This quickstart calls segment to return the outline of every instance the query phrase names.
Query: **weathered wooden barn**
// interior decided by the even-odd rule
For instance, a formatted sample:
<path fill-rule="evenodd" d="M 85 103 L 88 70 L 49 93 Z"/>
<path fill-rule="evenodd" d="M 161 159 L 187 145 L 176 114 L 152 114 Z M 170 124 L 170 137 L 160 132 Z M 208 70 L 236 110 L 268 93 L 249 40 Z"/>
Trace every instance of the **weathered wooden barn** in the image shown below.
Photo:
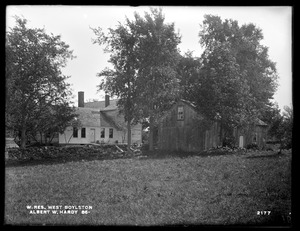
<path fill-rule="evenodd" d="M 221 131 L 221 127 L 218 121 L 209 124 L 205 124 L 204 117 L 197 113 L 195 105 L 189 101 L 181 99 L 161 118 L 158 127 L 158 148 L 162 150 L 171 150 L 178 151 L 197 152 L 207 150 L 214 147 L 222 146 Z M 259 148 L 263 148 L 265 143 L 267 127 L 265 123 L 258 119 L 256 124 L 254 126 L 238 127 L 233 130 L 233 136 L 235 140 L 235 146 L 244 148 L 249 144 L 257 144 Z"/>
<path fill-rule="evenodd" d="M 220 134 L 220 125 L 218 122 L 214 122 L 208 129 L 204 128 L 206 126 L 199 126 L 199 120 L 201 120 L 201 116 L 196 112 L 195 107 L 191 102 L 184 100 L 179 100 L 166 114 L 160 121 L 158 128 L 158 148 L 162 150 L 166 150 L 185 151 L 190 152 L 207 150 L 207 149 L 221 145 Z"/>

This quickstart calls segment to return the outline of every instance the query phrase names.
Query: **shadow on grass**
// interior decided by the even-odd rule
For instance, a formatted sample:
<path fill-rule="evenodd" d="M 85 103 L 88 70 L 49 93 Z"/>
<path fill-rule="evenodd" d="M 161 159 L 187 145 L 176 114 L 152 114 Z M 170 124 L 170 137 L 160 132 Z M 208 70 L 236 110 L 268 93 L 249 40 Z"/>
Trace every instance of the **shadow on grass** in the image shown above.
<path fill-rule="evenodd" d="M 275 153 L 270 155 L 271 154 L 267 155 L 259 155 L 245 157 L 248 159 L 263 158 L 276 158 L 284 156 L 284 154 L 280 154 L 276 152 Z"/>
<path fill-rule="evenodd" d="M 7 167 L 22 167 L 26 166 L 45 165 L 53 165 L 66 163 L 71 162 L 85 162 L 99 160 L 105 160 L 116 159 L 120 159 L 120 158 L 108 156 L 96 156 L 98 157 L 91 156 L 93 157 L 65 158 L 56 158 L 36 160 L 16 161 L 9 161 L 4 165 Z M 123 159 L 127 158 L 125 157 L 121 158 Z"/>
<path fill-rule="evenodd" d="M 201 152 L 194 152 L 174 151 L 159 150 L 151 151 L 146 150 L 148 151 L 143 151 L 143 156 L 147 156 L 142 159 L 164 159 L 176 157 L 177 158 L 186 158 L 196 156 L 202 157 L 215 156 L 231 155 L 234 154 L 234 153 L 226 151 L 221 151 Z"/>
<path fill-rule="evenodd" d="M 105 155 L 80 156 L 67 157 L 51 158 L 36 160 L 28 160 L 22 161 L 14 160 L 10 160 L 5 163 L 5 167 L 20 167 L 24 166 L 47 165 L 52 165 L 65 163 L 72 162 L 79 162 L 86 161 L 84 162 L 100 160 L 127 159 L 137 159 L 142 160 L 153 159 L 157 159 L 180 158 L 186 158 L 196 156 L 202 157 L 215 156 L 228 155 L 232 155 L 233 153 L 225 151 L 205 152 L 198 153 L 194 152 L 172 151 L 156 150 L 152 151 L 144 150 L 141 155 L 133 155 L 117 156 L 113 154 Z"/>

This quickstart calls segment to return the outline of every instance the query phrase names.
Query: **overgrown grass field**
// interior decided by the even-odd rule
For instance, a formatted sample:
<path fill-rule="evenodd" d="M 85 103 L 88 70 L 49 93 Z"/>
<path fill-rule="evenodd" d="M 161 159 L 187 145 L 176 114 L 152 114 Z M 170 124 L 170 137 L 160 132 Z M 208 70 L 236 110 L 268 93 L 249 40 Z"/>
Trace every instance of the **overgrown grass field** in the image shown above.
<path fill-rule="evenodd" d="M 189 225 L 237 225 L 251 225 L 270 224 L 275 220 L 270 219 L 276 215 L 275 224 L 279 221 L 278 217 L 289 214 L 291 207 L 290 163 L 291 159 L 291 152 L 280 155 L 272 155 L 267 152 L 250 152 L 245 154 L 239 154 L 208 156 L 195 156 L 136 159 L 138 158 L 124 159 L 84 161 L 47 165 L 35 165 L 6 167 L 5 188 L 5 223 L 10 224 L 89 225 Z M 42 204 L 45 208 L 52 205 L 88 206 L 92 206 L 90 213 L 81 215 L 80 211 L 76 214 L 30 214 L 30 210 L 25 206 L 33 206 Z M 271 215 L 258 215 L 258 211 L 271 211 Z"/>

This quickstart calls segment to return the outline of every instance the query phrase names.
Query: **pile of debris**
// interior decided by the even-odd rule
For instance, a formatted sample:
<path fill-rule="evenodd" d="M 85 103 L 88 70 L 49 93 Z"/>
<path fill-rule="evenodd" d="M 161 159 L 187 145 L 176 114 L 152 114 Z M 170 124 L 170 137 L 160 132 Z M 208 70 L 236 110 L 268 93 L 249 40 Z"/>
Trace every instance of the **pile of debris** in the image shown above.
<path fill-rule="evenodd" d="M 113 156 L 111 157 L 129 157 L 140 156 L 142 155 L 142 151 L 141 151 L 140 147 L 132 145 L 130 148 L 130 150 L 127 150 L 127 145 L 120 145 L 114 144 L 116 145 L 104 145 L 106 146 L 100 145 L 100 147 L 104 148 L 105 146 L 110 148 L 107 149 L 109 150 L 104 151 L 105 154 L 109 154 Z M 91 144 L 93 145 L 97 145 L 98 147 L 98 144 Z"/>

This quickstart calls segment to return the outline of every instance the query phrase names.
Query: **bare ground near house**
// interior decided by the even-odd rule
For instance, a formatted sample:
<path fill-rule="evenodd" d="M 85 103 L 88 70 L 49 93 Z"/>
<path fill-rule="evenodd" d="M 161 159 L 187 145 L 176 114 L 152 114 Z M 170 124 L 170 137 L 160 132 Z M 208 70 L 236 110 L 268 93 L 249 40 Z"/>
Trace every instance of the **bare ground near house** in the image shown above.
<path fill-rule="evenodd" d="M 148 157 L 142 158 L 137 157 L 116 159 L 71 161 L 63 163 L 25 165 L 6 167 L 5 176 L 5 223 L 10 224 L 87 225 L 221 225 L 285 225 L 289 226 L 291 222 L 291 151 L 286 151 L 279 155 L 269 152 L 258 152 L 235 153 L 200 155 L 173 153 L 153 152 L 148 152 Z M 43 214 L 29 214 L 36 210 L 42 210 L 54 205 L 61 206 L 63 211 L 64 206 L 93 206 L 86 214 L 82 214 L 82 210 L 78 210 L 76 214 L 52 214 L 52 210 Z M 35 209 L 26 206 L 41 206 Z"/>

